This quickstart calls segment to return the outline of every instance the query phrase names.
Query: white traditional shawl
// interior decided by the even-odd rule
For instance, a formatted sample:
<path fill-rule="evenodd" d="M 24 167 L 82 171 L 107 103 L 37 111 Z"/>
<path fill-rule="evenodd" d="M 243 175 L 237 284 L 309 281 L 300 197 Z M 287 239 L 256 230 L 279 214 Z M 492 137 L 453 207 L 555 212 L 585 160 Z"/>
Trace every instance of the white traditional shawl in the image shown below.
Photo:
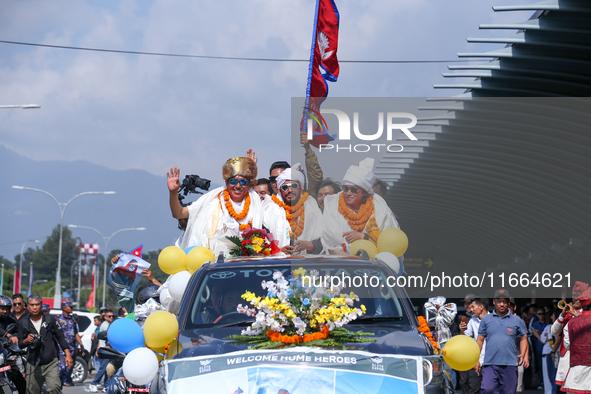
<path fill-rule="evenodd" d="M 274 237 L 278 242 L 278 246 L 282 247 L 290 244 L 290 239 L 289 235 L 291 229 L 290 224 L 286 217 L 285 210 L 274 202 L 269 196 L 266 196 L 264 204 L 265 210 L 264 222 L 266 227 L 270 230 Z M 322 233 L 322 224 L 321 222 L 322 214 L 315 200 L 310 195 L 304 204 L 305 216 L 304 229 L 298 240 L 312 241 L 321 237 Z M 279 193 L 278 199 L 283 202 L 281 195 Z"/>
<path fill-rule="evenodd" d="M 338 203 L 341 192 L 337 194 L 326 196 L 324 203 L 325 207 L 323 215 L 323 222 L 322 243 L 325 250 L 343 250 L 343 244 L 346 244 L 347 250 L 349 250 L 349 246 L 342 234 L 353 230 L 347 221 L 338 211 Z M 380 231 L 393 227 L 400 228 L 392 212 L 383 198 L 376 194 L 373 194 L 373 198 L 375 210 L 375 218 Z"/>
<path fill-rule="evenodd" d="M 227 212 L 222 192 L 227 188 L 224 186 L 215 189 L 205 194 L 200 198 L 188 207 L 189 211 L 189 217 L 187 227 L 182 239 L 181 248 L 185 249 L 190 246 L 207 246 L 217 257 L 221 251 L 227 257 L 230 249 L 234 246 L 224 237 L 229 236 L 239 236 L 239 225 L 251 222 L 253 228 L 262 228 L 263 216 L 263 208 L 259 196 L 253 189 L 249 189 L 249 193 L 251 202 L 248 214 L 244 219 L 237 221 Z"/>

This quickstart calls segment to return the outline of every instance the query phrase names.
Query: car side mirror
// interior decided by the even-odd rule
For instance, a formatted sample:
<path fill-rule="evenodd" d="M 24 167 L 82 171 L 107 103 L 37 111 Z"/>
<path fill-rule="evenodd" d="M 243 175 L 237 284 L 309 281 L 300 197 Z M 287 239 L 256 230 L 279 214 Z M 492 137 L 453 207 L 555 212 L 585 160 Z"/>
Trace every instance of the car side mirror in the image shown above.
<path fill-rule="evenodd" d="M 106 331 L 101 331 L 97 334 L 97 338 L 100 340 L 107 340 L 107 331 L 105 330 Z"/>
<path fill-rule="evenodd" d="M 12 323 L 7 326 L 5 331 L 6 331 L 11 334 L 14 334 L 16 331 L 16 324 L 14 323 Z"/>

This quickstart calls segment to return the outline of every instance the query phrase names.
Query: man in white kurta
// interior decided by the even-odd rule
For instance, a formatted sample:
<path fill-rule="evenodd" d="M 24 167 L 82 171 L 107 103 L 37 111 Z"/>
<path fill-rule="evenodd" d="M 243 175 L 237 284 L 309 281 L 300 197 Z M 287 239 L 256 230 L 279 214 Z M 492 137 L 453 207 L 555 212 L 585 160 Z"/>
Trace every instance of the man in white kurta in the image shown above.
<path fill-rule="evenodd" d="M 264 202 L 265 208 L 264 224 L 271 232 L 284 253 L 319 254 L 322 250 L 320 239 L 322 232 L 321 218 L 322 214 L 315 200 L 304 191 L 305 179 L 302 166 L 298 163 L 282 172 L 277 178 L 277 187 L 280 193 L 272 197 L 266 197 Z M 303 203 L 303 213 L 297 216 L 300 211 L 295 209 Z M 286 217 L 291 216 L 291 221 Z M 303 221 L 303 229 L 300 227 Z M 293 238 L 293 245 L 290 244 Z"/>
<path fill-rule="evenodd" d="M 383 198 L 373 192 L 372 186 L 377 178 L 372 172 L 374 159 L 366 158 L 357 166 L 352 165 L 346 173 L 343 179 L 343 192 L 325 197 L 324 204 L 322 241 L 324 249 L 333 254 L 349 254 L 350 245 L 357 239 L 363 239 L 377 241 L 377 236 L 380 232 L 392 227 L 400 228 L 393 213 Z M 371 196 L 373 200 L 373 213 L 366 223 L 355 229 L 347 218 L 339 212 L 339 201 L 353 195 L 366 200 Z M 346 208 L 353 212 L 350 208 Z"/>
<path fill-rule="evenodd" d="M 178 179 L 181 171 L 174 167 L 168 175 L 168 180 L 171 210 L 174 218 L 188 218 L 188 223 L 179 246 L 183 249 L 192 246 L 204 246 L 209 248 L 217 257 L 220 253 L 227 257 L 230 251 L 235 245 L 228 240 L 226 236 L 238 236 L 249 227 L 262 229 L 263 215 L 263 207 L 259 197 L 252 187 L 252 183 L 256 179 L 257 171 L 256 164 L 250 158 L 236 157 L 228 160 L 223 166 L 223 175 L 226 185 L 212 190 L 187 207 L 182 207 L 177 197 L 179 185 Z"/>

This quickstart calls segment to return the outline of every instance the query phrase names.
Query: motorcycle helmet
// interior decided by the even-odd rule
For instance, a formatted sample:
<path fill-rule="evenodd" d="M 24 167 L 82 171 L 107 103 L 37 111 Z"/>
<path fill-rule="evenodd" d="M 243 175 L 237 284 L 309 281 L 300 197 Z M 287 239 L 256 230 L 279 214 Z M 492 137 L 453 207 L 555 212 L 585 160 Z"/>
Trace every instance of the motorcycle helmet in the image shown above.
<path fill-rule="evenodd" d="M 0 306 L 5 306 L 12 307 L 12 300 L 11 298 L 4 295 L 0 295 Z"/>
<path fill-rule="evenodd" d="M 137 305 L 141 305 L 148 301 L 151 298 L 160 303 L 158 291 L 159 286 L 151 283 L 148 283 L 138 288 L 136 292 L 135 299 Z"/>

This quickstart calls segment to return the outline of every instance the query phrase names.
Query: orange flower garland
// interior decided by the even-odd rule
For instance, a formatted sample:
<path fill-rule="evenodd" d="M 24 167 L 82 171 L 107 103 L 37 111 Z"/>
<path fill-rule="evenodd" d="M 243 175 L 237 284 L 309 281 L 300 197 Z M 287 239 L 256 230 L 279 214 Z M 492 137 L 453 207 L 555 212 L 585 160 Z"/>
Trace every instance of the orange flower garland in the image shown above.
<path fill-rule="evenodd" d="M 342 192 L 339 198 L 338 211 L 347 221 L 350 227 L 354 230 L 358 232 L 362 232 L 365 227 L 367 222 L 375 210 L 373 202 L 373 196 L 369 195 L 365 203 L 361 205 L 360 210 L 356 213 L 348 208 L 345 202 L 344 195 Z"/>
<path fill-rule="evenodd" d="M 327 338 L 330 332 L 327 326 L 323 326 L 321 331 L 310 334 L 304 334 L 303 336 L 295 335 L 291 336 L 287 335 L 283 335 L 278 332 L 272 330 L 268 330 L 266 334 L 268 338 L 275 342 L 281 342 L 285 344 L 291 344 L 304 343 L 316 340 L 322 340 Z"/>
<path fill-rule="evenodd" d="M 422 316 L 418 316 L 418 320 L 420 324 L 418 328 L 418 330 L 424 333 L 427 337 L 432 345 L 435 349 L 439 349 L 439 347 L 437 343 L 433 338 L 433 336 L 428 326 L 426 319 Z"/>
<path fill-rule="evenodd" d="M 233 207 L 232 202 L 231 204 L 229 193 L 226 188 L 223 192 L 224 197 L 225 205 L 229 213 L 235 220 L 239 221 L 243 219 L 247 216 L 250 207 L 251 201 L 249 193 L 246 194 L 245 204 L 243 209 L 241 213 L 237 214 Z M 240 230 L 244 230 L 249 227 L 244 228 L 240 228 Z"/>
<path fill-rule="evenodd" d="M 296 240 L 303 232 L 305 221 L 305 213 L 304 204 L 308 198 L 308 193 L 304 192 L 297 204 L 293 207 L 285 203 L 280 200 L 274 194 L 271 199 L 282 208 L 286 211 L 286 219 L 289 221 L 292 233 L 296 235 L 295 236 Z"/>

